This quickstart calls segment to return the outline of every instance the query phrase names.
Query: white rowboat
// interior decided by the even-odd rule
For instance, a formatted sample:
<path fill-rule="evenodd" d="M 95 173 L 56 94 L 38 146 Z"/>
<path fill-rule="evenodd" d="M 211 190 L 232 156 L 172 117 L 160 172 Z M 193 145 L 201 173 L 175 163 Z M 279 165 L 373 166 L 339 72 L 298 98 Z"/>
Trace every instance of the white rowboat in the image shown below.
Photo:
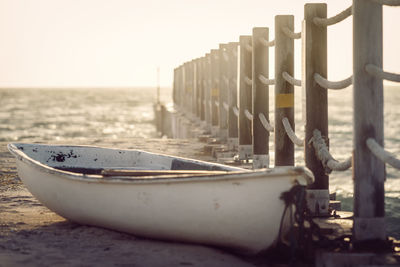
<path fill-rule="evenodd" d="M 284 167 L 251 171 L 224 165 L 139 151 L 83 146 L 60 146 L 14 143 L 7 146 L 16 159 L 16 163 L 19 176 L 32 194 L 49 209 L 70 220 L 78 223 L 103 227 L 151 238 L 205 244 L 232 248 L 247 253 L 257 253 L 270 247 L 277 241 L 284 204 L 280 197 L 282 192 L 289 191 L 294 184 L 299 183 L 304 185 L 313 181 L 313 176 L 307 169 L 299 167 Z"/>

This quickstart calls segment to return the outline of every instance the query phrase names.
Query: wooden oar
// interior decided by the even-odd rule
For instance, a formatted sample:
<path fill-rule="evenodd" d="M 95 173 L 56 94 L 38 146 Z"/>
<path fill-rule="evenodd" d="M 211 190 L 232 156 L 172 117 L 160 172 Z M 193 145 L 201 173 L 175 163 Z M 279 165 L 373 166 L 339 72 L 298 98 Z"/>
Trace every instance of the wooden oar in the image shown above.
<path fill-rule="evenodd" d="M 221 174 L 225 174 L 229 172 L 227 171 L 219 171 L 197 170 L 138 170 L 112 169 L 106 169 L 102 170 L 101 175 L 108 177 L 109 176 L 148 176 L 171 175 L 202 175 Z"/>

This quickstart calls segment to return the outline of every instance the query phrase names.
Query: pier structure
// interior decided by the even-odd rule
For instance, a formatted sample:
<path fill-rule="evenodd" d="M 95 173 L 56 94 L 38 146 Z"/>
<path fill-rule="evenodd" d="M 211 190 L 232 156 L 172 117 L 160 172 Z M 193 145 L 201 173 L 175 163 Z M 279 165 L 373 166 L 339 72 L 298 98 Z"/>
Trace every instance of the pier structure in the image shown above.
<path fill-rule="evenodd" d="M 254 27 L 251 35 L 241 36 L 234 42 L 223 44 L 197 60 L 200 64 L 193 67 L 186 62 L 174 70 L 174 109 L 164 111 L 176 117 L 183 117 L 188 126 L 184 136 L 176 122 L 157 130 L 171 138 L 192 137 L 213 145 L 212 154 L 225 160 L 227 155 L 232 155 L 230 160 L 241 164 L 252 163 L 253 168 L 270 167 L 269 146 L 269 133 L 274 132 L 275 167 L 294 164 L 294 145 L 304 147 L 304 163 L 315 175 L 315 182 L 307 190 L 307 208 L 314 216 L 329 216 L 337 203 L 330 201 L 329 184 L 329 172 L 353 169 L 354 189 L 354 217 L 350 245 L 351 251 L 318 253 L 317 266 L 355 266 L 374 262 L 378 254 L 363 253 L 390 247 L 385 225 L 384 199 L 385 163 L 400 170 L 400 160 L 384 149 L 383 120 L 383 80 L 400 82 L 400 74 L 387 72 L 382 69 L 382 5 L 399 6 L 400 0 L 353 0 L 353 5 L 335 16 L 327 18 L 327 4 L 305 4 L 301 32 L 294 32 L 294 17 L 290 15 L 275 16 L 275 40 L 269 40 L 270 27 Z M 329 151 L 329 144 L 328 121 L 328 89 L 338 90 L 352 86 L 354 98 L 354 112 L 353 155 L 343 162 L 336 161 Z M 328 81 L 327 34 L 328 27 L 352 16 L 353 22 L 353 73 L 341 81 Z M 304 115 L 305 120 L 304 139 L 296 136 L 294 120 L 294 95 L 297 87 L 302 87 L 305 97 Z M 302 68 L 301 79 L 296 79 L 294 72 L 294 42 L 301 39 L 302 51 Z M 272 85 L 275 90 L 274 109 L 275 125 L 271 125 L 269 117 L 269 89 Z M 275 79 L 269 78 L 269 49 L 275 49 Z M 187 107 L 188 103 L 195 103 L 201 106 L 191 111 Z M 192 79 L 199 93 L 193 94 L 190 86 Z M 157 114 L 162 117 L 171 115 Z"/>

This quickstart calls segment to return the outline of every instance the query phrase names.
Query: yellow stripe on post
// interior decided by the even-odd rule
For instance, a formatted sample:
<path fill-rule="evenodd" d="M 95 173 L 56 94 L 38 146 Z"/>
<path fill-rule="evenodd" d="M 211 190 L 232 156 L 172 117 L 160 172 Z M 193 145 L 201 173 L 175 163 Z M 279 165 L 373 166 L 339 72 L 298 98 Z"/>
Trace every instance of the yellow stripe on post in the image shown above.
<path fill-rule="evenodd" d="M 217 97 L 219 96 L 219 89 L 217 88 L 213 88 L 211 94 L 212 92 L 212 96 Z"/>
<path fill-rule="evenodd" d="M 294 106 L 294 94 L 290 93 L 292 94 L 277 94 L 276 97 L 276 107 L 279 108 L 293 108 Z"/>

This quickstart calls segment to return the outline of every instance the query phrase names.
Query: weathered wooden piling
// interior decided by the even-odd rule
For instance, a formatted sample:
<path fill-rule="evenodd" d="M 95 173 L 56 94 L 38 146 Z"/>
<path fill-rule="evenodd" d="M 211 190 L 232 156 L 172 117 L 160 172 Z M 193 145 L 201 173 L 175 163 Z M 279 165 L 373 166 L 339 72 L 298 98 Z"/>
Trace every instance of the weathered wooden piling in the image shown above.
<path fill-rule="evenodd" d="M 228 127 L 227 112 L 228 114 L 227 106 L 228 108 L 228 86 L 229 86 L 227 78 L 228 74 L 228 67 L 229 59 L 227 53 L 227 44 L 220 44 L 219 47 L 219 87 L 219 137 L 222 143 L 224 143 L 227 141 Z"/>
<path fill-rule="evenodd" d="M 383 129 L 383 85 L 382 80 L 367 73 L 365 69 L 367 64 L 373 64 L 382 69 L 382 6 L 378 3 L 371 1 L 353 0 L 353 69 L 354 133 L 353 144 L 354 148 L 353 155 L 354 201 L 354 224 L 353 228 L 354 242 L 356 246 L 372 240 L 386 240 L 384 199 L 385 163 L 373 155 L 366 145 L 366 140 L 373 137 L 382 147 L 384 138 Z"/>
<path fill-rule="evenodd" d="M 279 15 L 275 17 L 275 166 L 289 166 L 294 165 L 294 145 L 287 135 L 282 122 L 282 118 L 288 118 L 289 122 L 294 130 L 294 86 L 285 80 L 282 75 L 284 71 L 293 77 L 294 75 L 294 40 L 288 36 L 283 32 L 283 28 L 286 27 L 293 31 L 294 29 L 294 17 L 291 15 Z"/>
<path fill-rule="evenodd" d="M 314 74 L 317 73 L 324 77 L 327 77 L 327 28 L 325 27 L 316 25 L 313 20 L 316 17 L 323 18 L 327 17 L 327 4 L 306 4 L 304 8 L 303 36 L 303 84 L 306 95 L 306 102 L 305 111 L 306 115 L 305 136 L 306 143 L 304 148 L 306 166 L 312 171 L 315 177 L 315 182 L 309 186 L 308 197 L 315 200 L 315 207 L 309 207 L 313 212 L 321 214 L 327 214 L 329 205 L 329 178 L 321 161 L 317 158 L 315 149 L 312 144 L 307 144 L 308 140 L 311 140 L 314 134 L 314 130 L 319 130 L 329 149 L 328 128 L 328 122 L 327 89 L 320 86 L 314 79 Z"/>
<path fill-rule="evenodd" d="M 238 107 L 237 100 L 238 82 L 237 78 L 238 62 L 238 50 L 239 44 L 236 42 L 230 42 L 227 47 L 228 63 L 228 84 L 229 82 L 228 89 L 228 107 L 229 105 L 228 112 L 228 146 L 230 150 L 238 150 L 238 116 L 236 116 L 235 111 Z"/>
<path fill-rule="evenodd" d="M 239 72 L 239 117 L 238 125 L 239 151 L 239 155 L 240 159 L 248 159 L 252 157 L 252 122 L 245 114 L 246 110 L 251 113 L 252 107 L 252 92 L 251 79 L 252 73 L 251 69 L 252 65 L 252 52 L 250 51 L 251 47 L 252 40 L 251 36 L 240 36 L 239 41 Z"/>
<path fill-rule="evenodd" d="M 310 140 L 313 136 L 314 129 L 318 129 L 329 145 L 328 138 L 327 89 L 320 86 L 314 79 L 314 74 L 317 73 L 327 78 L 327 28 L 316 25 L 313 21 L 314 17 L 326 18 L 327 12 L 326 4 L 306 4 L 304 11 L 304 23 L 303 54 L 304 58 L 303 63 L 303 86 L 305 87 L 306 99 L 306 115 L 305 140 Z M 328 189 L 329 184 L 328 179 L 328 175 L 326 175 L 325 170 L 321 162 L 316 156 L 313 146 L 305 144 L 305 159 L 306 165 L 314 174 L 316 179 L 314 183 L 311 187 L 313 189 Z"/>
<path fill-rule="evenodd" d="M 219 78 L 219 50 L 217 49 L 213 49 L 211 50 L 210 65 L 210 69 L 211 91 L 211 123 L 212 125 L 211 132 L 213 136 L 217 136 L 218 135 L 219 125 L 219 90 L 220 92 L 219 85 L 220 87 Z"/>
<path fill-rule="evenodd" d="M 205 75 L 204 82 L 205 86 L 204 91 L 205 100 L 204 98 L 205 115 L 206 127 L 206 131 L 211 132 L 211 80 L 210 75 L 211 69 L 211 61 L 210 57 L 211 57 L 210 53 L 207 53 L 205 57 L 204 68 L 205 72 L 204 73 Z"/>
<path fill-rule="evenodd" d="M 205 62 L 206 58 L 205 57 L 201 57 L 199 61 L 199 106 L 199 116 L 201 121 L 204 122 L 205 120 L 205 87 L 206 89 L 205 82 Z"/>
<path fill-rule="evenodd" d="M 260 79 L 260 75 L 267 78 L 269 77 L 269 47 L 263 45 L 262 40 L 269 41 L 269 28 L 263 27 L 264 28 L 258 27 L 253 28 L 252 43 L 253 52 L 252 55 L 252 95 L 253 101 L 252 107 L 253 121 L 252 125 L 253 139 L 253 168 L 265 168 L 269 167 L 269 133 L 262 124 L 259 118 L 259 114 L 263 114 L 268 121 L 269 115 L 269 86 L 262 83 Z"/>

